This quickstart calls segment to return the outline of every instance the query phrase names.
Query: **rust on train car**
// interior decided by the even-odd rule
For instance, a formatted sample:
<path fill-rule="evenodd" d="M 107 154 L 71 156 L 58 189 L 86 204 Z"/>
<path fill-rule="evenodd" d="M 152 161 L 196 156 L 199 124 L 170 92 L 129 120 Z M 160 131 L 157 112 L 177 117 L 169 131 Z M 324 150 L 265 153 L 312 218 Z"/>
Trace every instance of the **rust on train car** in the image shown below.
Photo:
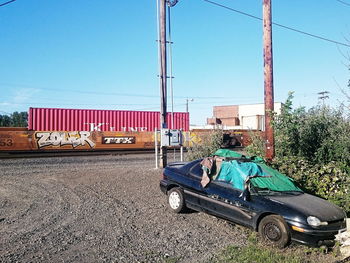
<path fill-rule="evenodd" d="M 0 129 L 0 151 L 25 151 L 25 150 L 29 151 L 33 150 L 32 143 L 32 136 L 33 132 L 29 132 L 28 130 L 24 128 L 3 127 L 1 128 Z"/>
<path fill-rule="evenodd" d="M 80 109 L 43 108 L 29 108 L 28 122 L 29 130 L 44 131 L 122 131 L 126 132 L 130 131 L 137 132 L 137 131 L 141 132 L 145 131 L 152 132 L 156 129 L 160 129 L 160 113 L 155 111 L 137 111 L 115 110 L 102 110 Z M 168 113 L 167 118 L 168 127 L 171 129 L 181 129 L 185 131 L 189 130 L 189 112 L 174 112 L 174 114 Z M 171 127 L 173 123 L 175 127 Z"/>
<path fill-rule="evenodd" d="M 0 131 L 27 131 L 28 129 L 24 127 L 0 127 Z"/>

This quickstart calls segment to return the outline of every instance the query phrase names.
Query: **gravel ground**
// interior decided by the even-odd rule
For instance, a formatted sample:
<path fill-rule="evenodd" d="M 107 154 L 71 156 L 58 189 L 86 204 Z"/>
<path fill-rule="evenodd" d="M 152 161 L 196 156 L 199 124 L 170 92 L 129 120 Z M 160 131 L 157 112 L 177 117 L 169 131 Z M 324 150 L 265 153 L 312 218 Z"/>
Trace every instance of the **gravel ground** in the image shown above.
<path fill-rule="evenodd" d="M 161 171 L 154 169 L 153 155 L 129 155 L 127 156 L 97 156 L 15 159 L 0 160 L 0 262 L 7 262 L 126 262 L 209 262 L 212 256 L 230 244 L 241 246 L 245 244 L 249 231 L 216 218 L 202 213 L 174 214 L 167 207 L 166 197 L 160 192 L 159 185 Z"/>

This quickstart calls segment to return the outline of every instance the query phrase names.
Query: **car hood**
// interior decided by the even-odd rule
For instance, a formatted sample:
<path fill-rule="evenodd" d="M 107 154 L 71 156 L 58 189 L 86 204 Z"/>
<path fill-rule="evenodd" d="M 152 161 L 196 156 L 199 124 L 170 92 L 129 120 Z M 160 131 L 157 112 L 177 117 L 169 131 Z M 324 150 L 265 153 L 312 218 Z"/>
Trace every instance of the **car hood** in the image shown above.
<path fill-rule="evenodd" d="M 326 200 L 320 198 L 309 194 L 304 193 L 305 194 L 295 195 L 271 196 L 267 198 L 270 200 L 287 206 L 288 207 L 298 211 L 302 213 L 306 216 L 314 216 L 318 218 L 322 221 L 334 221 L 339 220 L 344 218 L 344 213 L 342 209 Z"/>

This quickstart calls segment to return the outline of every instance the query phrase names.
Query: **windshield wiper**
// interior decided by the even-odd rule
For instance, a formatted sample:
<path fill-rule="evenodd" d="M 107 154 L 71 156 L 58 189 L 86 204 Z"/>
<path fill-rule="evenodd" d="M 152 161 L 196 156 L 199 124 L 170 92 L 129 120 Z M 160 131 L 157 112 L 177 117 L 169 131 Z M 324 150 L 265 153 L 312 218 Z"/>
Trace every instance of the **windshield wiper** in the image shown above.
<path fill-rule="evenodd" d="M 268 189 L 264 190 L 258 190 L 258 194 L 263 195 L 280 195 L 284 193 L 280 191 L 278 191 Z"/>
<path fill-rule="evenodd" d="M 305 192 L 300 191 L 293 190 L 289 191 L 283 191 L 282 193 L 286 194 L 295 195 L 303 194 Z"/>

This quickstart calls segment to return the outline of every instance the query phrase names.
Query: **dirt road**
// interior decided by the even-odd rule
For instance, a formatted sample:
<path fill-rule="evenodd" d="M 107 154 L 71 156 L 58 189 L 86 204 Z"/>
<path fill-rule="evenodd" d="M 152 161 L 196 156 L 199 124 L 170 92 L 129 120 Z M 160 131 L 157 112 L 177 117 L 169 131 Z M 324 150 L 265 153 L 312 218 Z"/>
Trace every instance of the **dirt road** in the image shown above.
<path fill-rule="evenodd" d="M 211 256 L 229 244 L 241 245 L 245 244 L 247 231 L 239 227 L 235 227 L 222 220 L 202 213 L 174 214 L 167 208 L 165 196 L 159 190 L 160 171 L 154 169 L 153 155 L 129 155 L 127 156 L 99 156 L 16 159 L 0 160 L 0 262 L 7 262 L 122 262 L 197 262 L 210 261 Z"/>

